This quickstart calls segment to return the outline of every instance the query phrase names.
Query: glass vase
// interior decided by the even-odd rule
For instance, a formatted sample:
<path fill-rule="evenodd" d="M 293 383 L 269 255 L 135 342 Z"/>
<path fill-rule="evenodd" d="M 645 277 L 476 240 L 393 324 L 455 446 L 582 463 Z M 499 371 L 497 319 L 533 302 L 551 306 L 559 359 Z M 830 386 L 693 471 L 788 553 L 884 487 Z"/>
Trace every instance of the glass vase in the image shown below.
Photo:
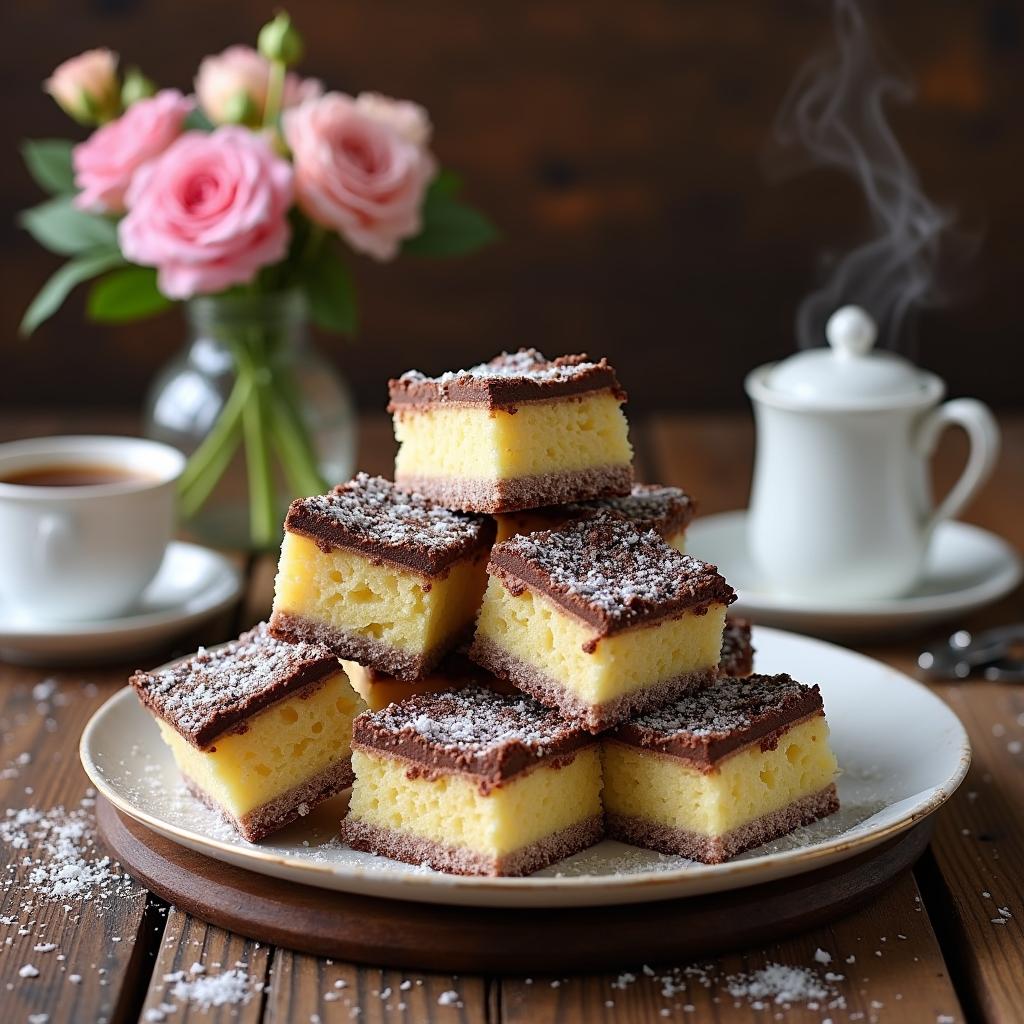
<path fill-rule="evenodd" d="M 185 304 L 189 335 L 184 350 L 159 373 L 149 391 L 144 410 L 146 436 L 172 444 L 191 457 L 181 488 L 181 512 L 186 530 L 200 541 L 217 547 L 250 550 L 272 549 L 279 544 L 283 517 L 292 498 L 320 492 L 352 475 L 356 453 L 357 425 L 352 394 L 342 377 L 310 344 L 307 307 L 301 291 L 281 293 L 200 297 Z"/>

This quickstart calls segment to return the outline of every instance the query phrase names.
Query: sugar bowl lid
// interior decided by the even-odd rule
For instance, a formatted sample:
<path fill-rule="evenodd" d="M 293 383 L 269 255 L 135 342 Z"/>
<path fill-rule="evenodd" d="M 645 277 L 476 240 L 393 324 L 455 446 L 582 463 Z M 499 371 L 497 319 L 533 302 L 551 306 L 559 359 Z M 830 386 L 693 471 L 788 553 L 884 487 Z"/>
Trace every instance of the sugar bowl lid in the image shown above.
<path fill-rule="evenodd" d="M 840 408 L 885 407 L 915 404 L 936 399 L 943 387 L 935 376 L 919 369 L 906 359 L 892 353 L 872 350 L 878 333 L 875 323 L 865 310 L 853 305 L 840 308 L 828 320 L 825 330 L 828 347 L 805 350 L 767 368 L 761 378 L 762 392 L 789 403 Z"/>

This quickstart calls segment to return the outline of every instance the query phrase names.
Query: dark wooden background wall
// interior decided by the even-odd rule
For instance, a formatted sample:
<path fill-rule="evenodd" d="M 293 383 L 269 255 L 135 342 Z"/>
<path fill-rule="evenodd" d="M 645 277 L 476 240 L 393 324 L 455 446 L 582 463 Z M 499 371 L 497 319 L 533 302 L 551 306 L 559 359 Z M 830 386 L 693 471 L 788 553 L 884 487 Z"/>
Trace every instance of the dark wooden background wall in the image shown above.
<path fill-rule="evenodd" d="M 745 369 L 791 350 L 795 304 L 813 284 L 820 251 L 856 240 L 865 222 L 861 198 L 845 179 L 826 170 L 780 184 L 769 183 L 760 159 L 777 108 L 797 67 L 829 34 L 829 4 L 823 0 L 523 0 L 516 4 L 469 0 L 291 0 L 290 10 L 309 42 L 305 71 L 343 90 L 374 89 L 425 103 L 436 122 L 436 150 L 468 183 L 470 197 L 500 222 L 505 241 L 484 255 L 452 262 L 356 263 L 363 304 L 363 330 L 357 342 L 323 341 L 352 379 L 365 406 L 383 403 L 383 377 L 413 365 L 435 371 L 477 360 L 504 347 L 534 344 L 550 353 L 585 349 L 618 362 L 635 404 L 649 408 L 739 406 Z M 894 110 L 896 128 L 931 195 L 960 209 L 983 239 L 973 268 L 958 279 L 959 302 L 921 319 L 919 359 L 949 379 L 953 393 L 975 393 L 1003 406 L 1024 402 L 1024 72 L 1021 4 L 1012 0 L 901 0 L 878 5 L 877 21 L 920 88 L 915 106 Z M 89 46 L 109 45 L 161 83 L 187 87 L 200 57 L 237 41 L 250 42 L 274 4 L 240 0 L 4 0 L 0 38 L 0 343 L 3 347 L 0 403 L 138 403 L 151 374 L 182 342 L 179 316 L 116 329 L 86 324 L 79 295 L 29 343 L 15 338 L 22 307 L 56 263 L 15 228 L 14 212 L 38 198 L 14 151 L 20 137 L 66 134 L 69 125 L 38 85 L 58 61 Z"/>

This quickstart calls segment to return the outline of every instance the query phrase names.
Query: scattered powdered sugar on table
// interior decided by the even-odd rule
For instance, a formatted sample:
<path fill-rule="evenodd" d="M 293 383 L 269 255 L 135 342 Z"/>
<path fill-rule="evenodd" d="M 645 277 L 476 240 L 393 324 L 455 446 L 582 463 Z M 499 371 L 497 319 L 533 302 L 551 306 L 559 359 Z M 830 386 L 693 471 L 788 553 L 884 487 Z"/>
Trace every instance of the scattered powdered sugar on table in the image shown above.
<path fill-rule="evenodd" d="M 198 973 L 189 979 L 183 975 L 174 979 L 170 994 L 177 999 L 195 1006 L 204 1011 L 227 1004 L 235 1005 L 248 1003 L 254 994 L 262 991 L 263 983 L 249 975 L 244 969 L 236 967 L 219 974 Z"/>
<path fill-rule="evenodd" d="M 835 987 L 823 979 L 811 968 L 770 963 L 765 967 L 750 973 L 729 976 L 725 980 L 725 988 L 733 997 L 745 997 L 752 1001 L 754 1008 L 760 1008 L 756 1004 L 769 1000 L 777 1005 L 797 1003 L 822 1002 L 830 998 L 835 999 L 839 994 Z"/>
<path fill-rule="evenodd" d="M 0 823 L 0 844 L 20 853 L 7 859 L 6 875 L 0 882 L 2 889 L 15 889 L 31 893 L 36 902 L 61 903 L 71 900 L 88 901 L 113 895 L 140 896 L 142 891 L 131 888 L 131 880 L 114 861 L 97 848 L 92 797 L 86 797 L 81 806 L 68 810 L 60 806 L 45 811 L 34 808 L 7 809 Z"/>

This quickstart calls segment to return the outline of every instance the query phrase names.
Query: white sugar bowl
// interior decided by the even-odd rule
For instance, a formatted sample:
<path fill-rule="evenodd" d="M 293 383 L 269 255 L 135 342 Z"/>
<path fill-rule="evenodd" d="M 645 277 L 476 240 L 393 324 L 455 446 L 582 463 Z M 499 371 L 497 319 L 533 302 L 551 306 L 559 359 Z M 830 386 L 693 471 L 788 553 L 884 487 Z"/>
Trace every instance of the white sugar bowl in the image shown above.
<path fill-rule="evenodd" d="M 834 601 L 898 597 L 911 589 L 919 578 L 931 536 L 938 522 L 957 516 L 991 474 L 999 451 L 999 430 L 990 409 L 977 400 L 962 398 L 939 404 L 946 389 L 941 379 L 894 354 L 874 350 L 875 324 L 861 308 L 849 306 L 836 311 L 826 326 L 829 347 L 802 351 L 778 363 L 759 366 L 746 377 L 745 386 L 755 412 L 757 443 L 748 526 L 749 552 L 768 589 L 802 598 Z M 936 508 L 931 501 L 928 462 L 943 429 L 954 423 L 969 434 L 970 454 L 960 478 Z"/>

